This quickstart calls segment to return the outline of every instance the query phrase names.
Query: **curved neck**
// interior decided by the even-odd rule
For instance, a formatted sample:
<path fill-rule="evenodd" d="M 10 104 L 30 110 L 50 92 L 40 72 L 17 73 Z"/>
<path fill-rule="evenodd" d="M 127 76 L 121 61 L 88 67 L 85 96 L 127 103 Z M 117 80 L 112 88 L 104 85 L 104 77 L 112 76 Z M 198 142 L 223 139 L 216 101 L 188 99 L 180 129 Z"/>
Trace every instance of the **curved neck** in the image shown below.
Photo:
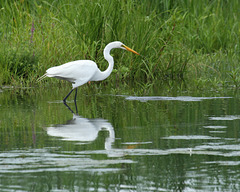
<path fill-rule="evenodd" d="M 114 60 L 112 56 L 110 54 L 111 49 L 115 48 L 119 48 L 117 47 L 115 42 L 111 42 L 113 43 L 109 43 L 104 49 L 103 54 L 104 54 L 104 58 L 108 61 L 109 65 L 107 69 L 104 71 L 102 71 L 98 70 L 98 71 L 95 75 L 94 79 L 91 79 L 95 81 L 100 81 L 106 79 L 111 73 L 113 69 L 114 65 Z"/>
<path fill-rule="evenodd" d="M 113 47 L 109 46 L 109 44 L 104 48 L 103 55 L 104 53 L 104 58 L 108 61 L 109 65 L 107 69 L 106 70 L 101 72 L 102 74 L 102 80 L 106 79 L 111 73 L 113 69 L 114 65 L 114 60 L 112 56 L 111 57 L 110 52 L 112 48 Z"/>

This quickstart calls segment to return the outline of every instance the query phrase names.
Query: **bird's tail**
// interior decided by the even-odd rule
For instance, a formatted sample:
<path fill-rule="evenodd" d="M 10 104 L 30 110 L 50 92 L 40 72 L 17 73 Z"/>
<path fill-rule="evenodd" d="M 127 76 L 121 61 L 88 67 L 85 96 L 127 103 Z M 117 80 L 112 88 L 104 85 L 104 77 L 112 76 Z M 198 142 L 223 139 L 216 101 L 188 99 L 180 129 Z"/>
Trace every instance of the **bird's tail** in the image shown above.
<path fill-rule="evenodd" d="M 46 76 L 47 78 L 47 73 L 45 73 L 45 74 L 37 79 L 37 82 L 39 82 L 45 78 Z"/>

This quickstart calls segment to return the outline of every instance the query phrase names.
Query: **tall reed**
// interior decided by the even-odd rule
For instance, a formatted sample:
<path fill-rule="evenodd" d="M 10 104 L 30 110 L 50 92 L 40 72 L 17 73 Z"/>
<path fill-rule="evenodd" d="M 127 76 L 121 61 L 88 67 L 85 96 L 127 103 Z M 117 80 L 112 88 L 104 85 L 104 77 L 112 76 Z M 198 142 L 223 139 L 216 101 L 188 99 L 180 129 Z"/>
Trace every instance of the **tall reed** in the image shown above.
<path fill-rule="evenodd" d="M 119 51 L 112 51 L 116 62 L 114 73 L 106 82 L 126 81 L 134 81 L 142 84 L 164 80 L 181 79 L 206 79 L 211 80 L 215 78 L 219 82 L 239 83 L 237 78 L 233 79 L 231 74 L 238 68 L 239 54 L 239 4 L 237 0 L 226 1 L 212 0 L 193 1 L 185 0 L 175 1 L 155 0 L 149 1 L 145 0 L 133 1 L 105 0 L 89 1 L 78 0 L 42 1 L 8 1 L 0 0 L 0 41 L 2 45 L 0 49 L 0 84 L 32 84 L 38 76 L 42 75 L 47 68 L 77 59 L 90 59 L 96 61 L 102 70 L 106 69 L 107 64 L 103 57 L 102 51 L 107 43 L 118 39 L 141 53 L 143 57 L 139 57 Z"/>

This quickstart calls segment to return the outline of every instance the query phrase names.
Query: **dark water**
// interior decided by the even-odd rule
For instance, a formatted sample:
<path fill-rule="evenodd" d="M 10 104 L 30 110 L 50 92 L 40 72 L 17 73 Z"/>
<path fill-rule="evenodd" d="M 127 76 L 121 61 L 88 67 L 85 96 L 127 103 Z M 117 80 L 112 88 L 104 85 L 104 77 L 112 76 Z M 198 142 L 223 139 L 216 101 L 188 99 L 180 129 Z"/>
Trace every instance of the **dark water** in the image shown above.
<path fill-rule="evenodd" d="M 77 103 L 78 114 L 74 114 L 60 101 L 69 90 L 65 89 L 58 90 L 29 88 L 31 89 L 3 89 L 0 93 L 0 191 L 240 191 L 240 103 L 239 96 L 230 91 L 226 93 L 198 93 L 194 94 L 179 92 L 173 94 L 167 93 L 160 93 L 142 94 L 135 96 L 126 92 L 114 94 L 110 91 L 106 91 L 90 89 L 87 94 L 79 91 Z M 75 106 L 71 96 L 68 105 L 75 113 Z"/>

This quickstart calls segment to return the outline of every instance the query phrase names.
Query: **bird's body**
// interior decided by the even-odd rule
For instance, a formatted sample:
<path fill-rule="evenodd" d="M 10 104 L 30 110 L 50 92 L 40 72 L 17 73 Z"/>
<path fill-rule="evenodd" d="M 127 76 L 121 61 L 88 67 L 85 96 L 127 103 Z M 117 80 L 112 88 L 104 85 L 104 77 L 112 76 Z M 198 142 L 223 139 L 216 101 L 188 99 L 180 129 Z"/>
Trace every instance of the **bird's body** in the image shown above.
<path fill-rule="evenodd" d="M 73 61 L 62 65 L 49 68 L 46 72 L 46 75 L 49 77 L 53 77 L 71 82 L 72 84 L 73 89 L 82 85 L 89 81 L 97 81 L 98 79 L 95 75 L 101 73 L 96 64 L 96 63 L 90 60 L 76 60 L 78 61 Z"/>
<path fill-rule="evenodd" d="M 77 95 L 77 90 L 76 88 L 88 82 L 89 81 L 101 81 L 107 78 L 111 73 L 113 69 L 114 64 L 114 60 L 112 56 L 110 54 L 111 49 L 116 48 L 121 48 L 132 52 L 139 55 L 138 53 L 124 45 L 124 44 L 118 41 L 116 41 L 108 44 L 105 48 L 103 54 L 104 52 L 104 58 L 108 61 L 109 65 L 107 69 L 104 71 L 100 70 L 95 62 L 90 60 L 80 60 L 69 62 L 65 64 L 62 64 L 62 65 L 49 68 L 43 76 L 38 79 L 41 80 L 46 77 L 52 77 L 68 81 L 72 83 L 72 89 L 69 93 L 63 100 L 65 102 L 68 97 L 74 89 L 76 89 L 76 93 Z M 76 94 L 75 96 L 75 101 L 76 99 Z"/>

